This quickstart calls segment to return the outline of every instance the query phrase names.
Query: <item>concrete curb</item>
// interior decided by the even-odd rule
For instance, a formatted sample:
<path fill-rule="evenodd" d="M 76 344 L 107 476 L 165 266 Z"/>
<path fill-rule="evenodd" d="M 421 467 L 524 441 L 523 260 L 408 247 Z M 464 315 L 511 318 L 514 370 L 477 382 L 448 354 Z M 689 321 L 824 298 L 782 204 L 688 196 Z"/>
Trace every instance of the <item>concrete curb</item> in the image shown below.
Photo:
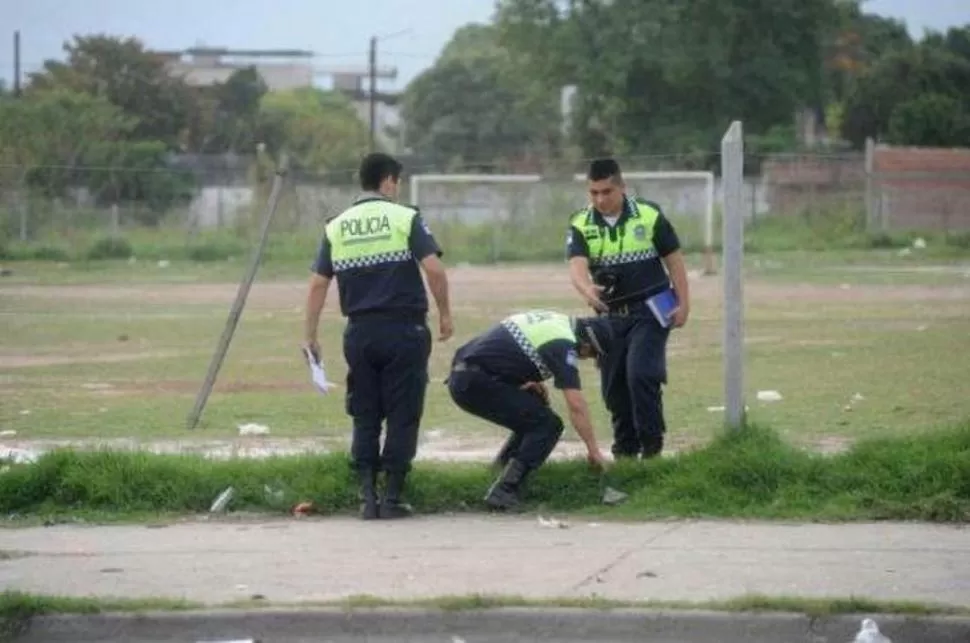
<path fill-rule="evenodd" d="M 609 642 L 616 643 L 648 640 L 657 643 L 845 643 L 853 639 L 863 617 L 874 616 L 884 634 L 897 643 L 965 643 L 970 640 L 970 617 L 882 615 L 845 615 L 814 617 L 793 613 L 757 613 L 632 609 L 498 608 L 455 611 L 406 608 L 266 608 L 253 610 L 225 609 L 173 612 L 107 613 L 92 615 L 51 615 L 34 618 L 13 640 L 21 643 L 48 642 L 120 642 L 143 643 L 215 641 L 307 642 L 402 641 L 449 643 L 464 641 L 471 643 L 512 640 Z"/>

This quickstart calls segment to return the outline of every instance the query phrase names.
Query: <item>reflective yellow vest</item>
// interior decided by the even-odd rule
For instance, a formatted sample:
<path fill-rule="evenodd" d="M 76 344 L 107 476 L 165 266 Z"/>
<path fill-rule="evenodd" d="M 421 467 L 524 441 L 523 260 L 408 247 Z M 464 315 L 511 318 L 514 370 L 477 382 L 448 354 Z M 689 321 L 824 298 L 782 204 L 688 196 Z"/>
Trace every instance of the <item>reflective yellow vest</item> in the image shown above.
<path fill-rule="evenodd" d="M 617 227 L 612 239 L 609 227 L 597 225 L 591 207 L 578 212 L 571 218 L 570 225 L 583 235 L 588 246 L 590 268 L 598 268 L 632 263 L 659 258 L 657 252 L 653 245 L 653 235 L 659 211 L 651 205 L 631 199 L 633 211 L 623 223 Z"/>
<path fill-rule="evenodd" d="M 561 313 L 551 311 L 537 310 L 512 315 L 502 320 L 501 325 L 509 331 L 519 347 L 533 363 L 537 368 L 543 380 L 552 377 L 552 373 L 541 357 L 538 351 L 541 347 L 550 342 L 564 339 L 573 343 L 577 342 L 571 317 Z"/>
<path fill-rule="evenodd" d="M 409 238 L 416 209 L 384 200 L 374 199 L 354 205 L 327 223 L 325 227 L 327 238 L 331 246 L 331 258 L 335 274 L 348 269 L 375 266 L 382 264 L 406 261 L 412 258 L 409 246 Z"/>

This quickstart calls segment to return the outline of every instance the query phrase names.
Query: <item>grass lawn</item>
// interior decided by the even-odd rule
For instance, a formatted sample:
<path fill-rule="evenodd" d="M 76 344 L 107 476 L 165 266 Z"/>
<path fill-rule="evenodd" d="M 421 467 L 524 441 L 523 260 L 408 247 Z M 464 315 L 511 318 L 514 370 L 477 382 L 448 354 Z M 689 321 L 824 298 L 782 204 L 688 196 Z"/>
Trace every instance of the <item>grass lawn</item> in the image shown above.
<path fill-rule="evenodd" d="M 349 436 L 341 389 L 324 398 L 312 390 L 299 352 L 306 266 L 294 261 L 271 262 L 262 267 L 199 428 L 190 432 L 184 425 L 226 319 L 245 259 L 209 263 L 104 262 L 61 265 L 51 262 L 14 262 L 11 275 L 0 279 L 0 425 L 8 444 L 38 439 L 132 438 L 139 440 L 224 440 L 237 435 L 240 423 L 261 423 L 270 428 L 270 438 L 312 438 L 342 446 Z M 966 396 L 966 355 L 970 345 L 970 263 L 951 260 L 930 262 L 891 251 L 833 253 L 778 253 L 749 255 L 746 273 L 746 388 L 752 421 L 773 427 L 794 443 L 835 450 L 854 438 L 930 431 L 970 417 L 970 396 Z M 450 268 L 457 335 L 447 344 L 435 344 L 421 450 L 495 449 L 503 432 L 463 413 L 450 401 L 441 382 L 455 347 L 511 311 L 531 307 L 549 307 L 582 314 L 561 264 Z M 696 277 L 692 282 L 693 307 L 690 325 L 674 334 L 669 349 L 670 382 L 665 396 L 670 442 L 675 448 L 704 443 L 720 430 L 721 412 L 709 410 L 722 404 L 721 328 L 721 277 Z M 343 326 L 332 290 L 322 328 L 325 364 L 333 380 L 342 383 L 345 371 L 339 342 Z M 608 422 L 599 396 L 595 367 L 586 363 L 582 369 L 603 448 L 609 447 Z M 779 390 L 782 402 L 757 402 L 757 390 Z M 576 442 L 568 430 L 563 442 Z"/>

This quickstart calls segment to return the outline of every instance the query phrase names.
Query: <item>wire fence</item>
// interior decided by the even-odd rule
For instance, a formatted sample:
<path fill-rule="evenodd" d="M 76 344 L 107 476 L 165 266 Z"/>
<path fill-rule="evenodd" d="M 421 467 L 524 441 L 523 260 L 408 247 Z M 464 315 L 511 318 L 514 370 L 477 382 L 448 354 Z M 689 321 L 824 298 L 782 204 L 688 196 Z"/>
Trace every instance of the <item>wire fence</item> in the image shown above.
<path fill-rule="evenodd" d="M 252 159 L 236 159 L 231 170 L 188 164 L 158 171 L 122 167 L 0 166 L 0 239 L 10 244 L 72 239 L 177 230 L 191 235 L 207 231 L 255 231 L 269 192 L 273 169 Z M 921 231 L 962 234 L 970 230 L 970 152 L 940 151 L 932 153 L 874 146 L 865 153 L 780 155 L 747 159 L 743 198 L 745 218 L 753 224 L 771 220 L 840 226 L 869 234 Z M 559 256 L 568 215 L 586 204 L 581 163 L 553 165 L 524 165 L 519 172 L 441 172 L 436 168 L 408 164 L 400 198 L 418 205 L 444 242 L 463 239 L 484 258 L 517 258 L 517 254 Z M 698 250 L 719 220 L 723 195 L 719 168 L 682 170 L 673 155 L 620 158 L 630 192 L 658 203 L 675 222 L 686 246 Z M 345 209 L 359 192 L 352 171 L 337 173 L 294 173 L 287 183 L 274 226 L 274 232 L 317 237 L 325 220 Z"/>

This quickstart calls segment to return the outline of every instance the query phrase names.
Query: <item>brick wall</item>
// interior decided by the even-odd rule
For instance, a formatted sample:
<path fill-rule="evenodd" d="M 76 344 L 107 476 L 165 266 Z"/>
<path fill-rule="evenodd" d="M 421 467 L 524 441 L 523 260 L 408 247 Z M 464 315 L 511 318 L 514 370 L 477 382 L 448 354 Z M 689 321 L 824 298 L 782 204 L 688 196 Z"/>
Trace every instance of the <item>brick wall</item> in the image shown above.
<path fill-rule="evenodd" d="M 775 215 L 798 215 L 840 208 L 849 208 L 868 213 L 868 219 L 874 227 L 889 230 L 935 230 L 958 231 L 970 230 L 970 149 L 899 147 L 877 145 L 872 147 L 870 197 L 867 201 L 866 158 L 864 154 L 828 156 L 817 155 L 773 157 L 764 162 L 763 173 L 770 212 Z"/>
<path fill-rule="evenodd" d="M 877 146 L 874 150 L 872 165 L 875 201 L 887 229 L 920 229 L 958 231 L 970 230 L 970 149 L 922 148 Z"/>

